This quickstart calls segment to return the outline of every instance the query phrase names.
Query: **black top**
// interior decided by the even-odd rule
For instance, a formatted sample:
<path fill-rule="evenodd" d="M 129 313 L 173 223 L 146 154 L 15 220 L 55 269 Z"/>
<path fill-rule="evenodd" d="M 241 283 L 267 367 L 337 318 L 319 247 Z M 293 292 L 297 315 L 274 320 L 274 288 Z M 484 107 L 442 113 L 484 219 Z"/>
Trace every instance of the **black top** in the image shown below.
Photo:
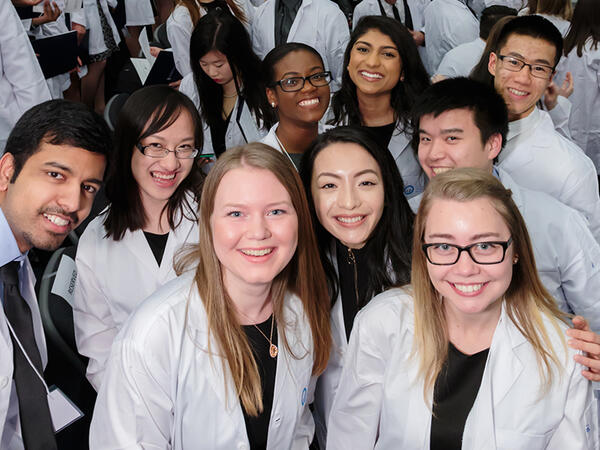
<path fill-rule="evenodd" d="M 274 28 L 275 42 L 276 46 L 281 45 L 286 43 L 290 31 L 298 11 L 302 3 L 302 0 L 276 0 L 275 9 L 276 12 L 275 17 L 275 30 Z"/>
<path fill-rule="evenodd" d="M 210 131 L 213 149 L 215 154 L 217 157 L 224 153 L 226 149 L 225 138 L 226 132 L 230 121 L 231 113 L 226 119 L 222 119 L 215 125 L 210 127 Z"/>
<path fill-rule="evenodd" d="M 301 162 L 303 158 L 303 153 L 288 153 L 292 161 L 298 172 L 300 172 L 302 167 Z"/>
<path fill-rule="evenodd" d="M 349 339 L 353 324 L 354 319 L 360 308 L 360 299 L 364 298 L 367 284 L 366 270 L 364 270 L 365 258 L 365 249 L 350 249 L 336 240 L 336 248 L 340 289 L 345 330 L 347 339 Z"/>
<path fill-rule="evenodd" d="M 271 320 L 272 316 L 264 322 L 256 325 L 264 333 L 265 337 L 258 331 L 254 325 L 244 325 L 243 327 L 253 351 L 258 367 L 261 380 L 263 407 L 263 411 L 256 417 L 248 416 L 242 404 L 242 409 L 251 450 L 259 450 L 266 449 L 269 425 L 273 401 L 276 372 L 277 358 L 272 358 L 269 353 L 270 345 L 265 336 L 269 337 L 271 332 Z M 277 324 L 273 323 L 273 332 L 272 343 L 277 346 Z"/>
<path fill-rule="evenodd" d="M 396 127 L 396 123 L 391 123 L 383 126 L 371 127 L 364 126 L 360 127 L 367 131 L 380 147 L 387 149 L 389 145 L 392 135 Z"/>
<path fill-rule="evenodd" d="M 144 231 L 144 234 L 158 265 L 160 266 L 168 238 L 169 233 L 163 234 L 156 234 Z"/>
<path fill-rule="evenodd" d="M 200 5 L 204 8 L 206 12 L 208 12 L 219 7 L 225 11 L 229 11 L 228 6 L 226 2 L 222 0 L 213 0 L 215 1 L 205 2 L 200 2 Z"/>
<path fill-rule="evenodd" d="M 434 401 L 431 428 L 430 450 L 460 450 L 462 446 L 462 438 L 467 417 L 473 405 L 480 386 L 488 355 L 489 349 L 470 355 L 465 355 L 449 343 L 448 358 L 436 381 L 434 391 Z"/>

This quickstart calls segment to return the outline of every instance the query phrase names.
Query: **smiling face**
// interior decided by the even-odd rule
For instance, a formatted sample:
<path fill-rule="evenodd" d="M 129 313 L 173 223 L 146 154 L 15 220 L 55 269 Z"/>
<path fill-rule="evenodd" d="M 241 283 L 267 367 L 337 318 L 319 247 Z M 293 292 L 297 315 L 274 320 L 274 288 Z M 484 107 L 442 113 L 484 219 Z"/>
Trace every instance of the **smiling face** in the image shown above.
<path fill-rule="evenodd" d="M 506 69 L 496 53 L 492 52 L 489 58 L 488 70 L 494 77 L 494 86 L 496 90 L 504 99 L 508 109 L 510 121 L 517 120 L 528 116 L 534 109 L 537 102 L 543 95 L 551 80 L 538 78 L 531 76 L 530 68 L 525 66 L 518 72 L 512 72 Z M 505 44 L 500 50 L 499 54 L 505 56 L 511 56 L 527 63 L 532 64 L 536 63 L 554 67 L 556 48 L 548 41 L 528 36 L 514 34 L 509 36 Z"/>
<path fill-rule="evenodd" d="M 138 148 L 134 148 L 131 163 L 132 173 L 138 185 L 142 202 L 145 210 L 152 210 L 154 206 L 162 208 L 173 194 L 177 188 L 190 172 L 194 163 L 194 159 L 178 159 L 172 151 L 165 158 L 155 158 L 144 155 Z M 182 110 L 172 125 L 141 140 L 140 145 L 145 146 L 155 144 L 172 150 L 186 146 L 195 147 L 194 132 L 194 124 L 191 116 L 186 110 Z"/>
<path fill-rule="evenodd" d="M 56 250 L 68 234 L 89 214 L 93 200 L 101 184 L 107 160 L 104 155 L 68 145 L 58 145 L 42 142 L 38 151 L 28 158 L 13 183 L 14 161 L 12 154 L 5 153 L 0 160 L 0 207 L 14 235 L 21 253 L 34 247 L 46 250 Z"/>
<path fill-rule="evenodd" d="M 266 90 L 269 103 L 274 104 L 277 109 L 280 122 L 288 121 L 300 126 L 305 125 L 313 125 L 319 121 L 325 113 L 329 104 L 330 89 L 328 85 L 317 87 L 313 86 L 309 81 L 305 81 L 304 86 L 301 90 L 293 92 L 284 92 L 279 85 Z M 275 81 L 293 77 L 306 77 L 325 71 L 323 64 L 318 56 L 308 51 L 301 50 L 291 52 L 274 65 Z"/>
<path fill-rule="evenodd" d="M 350 77 L 357 87 L 357 94 L 372 95 L 390 94 L 393 89 L 402 78 L 402 62 L 397 48 L 393 41 L 386 35 L 374 28 L 358 38 L 352 48 L 347 69 Z"/>
<path fill-rule="evenodd" d="M 499 134 L 491 136 L 486 143 L 482 143 L 480 131 L 474 120 L 474 113 L 467 109 L 456 109 L 443 112 L 436 117 L 431 113 L 420 118 L 419 131 L 418 158 L 423 169 L 429 178 L 451 169 L 464 167 L 477 168 L 490 171 L 492 168 L 493 160 L 501 150 L 502 139 Z"/>
<path fill-rule="evenodd" d="M 214 249 L 222 267 L 224 283 L 229 293 L 242 292 L 258 287 L 269 287 L 273 280 L 286 266 L 292 258 L 296 250 L 298 238 L 298 219 L 289 194 L 273 173 L 267 170 L 248 167 L 241 167 L 228 171 L 221 180 L 215 195 L 213 212 L 210 221 Z"/>
<path fill-rule="evenodd" d="M 500 312 L 501 298 L 509 287 L 512 277 L 514 253 L 513 246 L 509 245 L 502 263 L 483 265 L 475 263 L 466 251 L 462 252 L 458 261 L 452 265 L 433 265 L 427 261 L 427 267 L 430 279 L 434 287 L 443 298 L 445 308 L 454 315 L 462 317 Z M 425 228 L 424 243 L 445 243 L 466 246 L 474 243 L 488 241 L 507 241 L 510 237 L 509 229 L 488 198 L 481 198 L 464 202 L 437 198 L 433 200 L 430 206 Z"/>
<path fill-rule="evenodd" d="M 362 248 L 371 235 L 382 215 L 384 206 L 384 191 L 381 171 L 375 159 L 362 147 L 353 143 L 334 143 L 321 150 L 314 162 L 311 183 L 311 191 L 318 220 L 329 233 L 349 248 Z"/>
<path fill-rule="evenodd" d="M 212 50 L 204 55 L 200 60 L 200 67 L 206 74 L 209 77 L 216 83 L 221 85 L 225 85 L 233 81 L 233 74 L 227 58 L 224 54 L 217 50 Z"/>

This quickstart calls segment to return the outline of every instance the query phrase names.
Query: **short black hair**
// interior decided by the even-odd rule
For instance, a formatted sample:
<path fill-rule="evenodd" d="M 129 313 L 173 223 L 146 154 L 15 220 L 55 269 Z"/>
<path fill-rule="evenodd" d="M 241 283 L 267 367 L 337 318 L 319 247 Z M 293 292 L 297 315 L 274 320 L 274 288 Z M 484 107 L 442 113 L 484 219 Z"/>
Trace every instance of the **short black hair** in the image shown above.
<path fill-rule="evenodd" d="M 484 9 L 481 15 L 480 22 L 480 28 L 479 37 L 484 40 L 487 40 L 489 35 L 492 28 L 497 22 L 497 21 L 503 17 L 510 16 L 517 16 L 518 12 L 516 9 L 512 8 L 502 5 L 494 5 Z"/>
<path fill-rule="evenodd" d="M 420 120 L 423 116 L 431 114 L 436 117 L 449 110 L 466 109 L 473 112 L 474 121 L 480 132 L 482 143 L 486 143 L 492 135 L 499 133 L 502 138 L 502 147 L 505 143 L 508 130 L 508 113 L 505 101 L 492 87 L 481 82 L 462 77 L 443 80 L 434 84 L 425 91 L 418 99 L 413 108 L 412 115 L 412 126 L 413 130 L 412 145 L 414 150 L 418 152 Z"/>
<path fill-rule="evenodd" d="M 84 149 L 88 151 L 105 155 L 108 161 L 112 152 L 113 143 L 111 131 L 102 117 L 83 104 L 65 100 L 58 99 L 44 102 L 33 107 L 24 113 L 14 126 L 6 143 L 5 152 L 13 155 L 14 161 L 14 172 L 12 182 L 16 179 L 28 159 L 40 150 L 40 143 L 45 142 L 55 145 L 67 145 Z"/>
<path fill-rule="evenodd" d="M 281 61 L 286 56 L 291 53 L 299 51 L 303 51 L 314 54 L 321 62 L 324 66 L 323 58 L 317 50 L 307 44 L 296 42 L 288 42 L 275 47 L 267 53 L 262 62 L 261 69 L 264 81 L 267 87 L 273 87 L 273 83 L 279 80 L 275 80 L 275 65 Z"/>
<path fill-rule="evenodd" d="M 340 288 L 338 275 L 331 262 L 329 253 L 335 238 L 323 227 L 317 218 L 311 188 L 314 165 L 316 158 L 321 151 L 333 144 L 340 143 L 351 143 L 359 145 L 375 159 L 381 171 L 384 194 L 384 209 L 382 215 L 365 244 L 366 258 L 365 268 L 369 282 L 364 291 L 364 295 L 358 300 L 360 309 L 367 304 L 372 297 L 392 287 L 410 283 L 410 272 L 414 215 L 404 195 L 404 185 L 394 159 L 390 152 L 376 143 L 369 132 L 360 127 L 342 126 L 329 130 L 319 135 L 304 153 L 300 173 L 307 195 L 322 259 L 328 281 L 332 303 L 336 300 Z"/>
<path fill-rule="evenodd" d="M 560 32 L 549 20 L 537 15 L 528 15 L 526 16 L 518 16 L 506 23 L 500 32 L 496 46 L 493 50 L 497 55 L 507 41 L 509 37 L 515 34 L 544 40 L 554 46 L 556 51 L 554 65 L 555 67 L 558 63 L 563 53 L 563 38 Z"/>

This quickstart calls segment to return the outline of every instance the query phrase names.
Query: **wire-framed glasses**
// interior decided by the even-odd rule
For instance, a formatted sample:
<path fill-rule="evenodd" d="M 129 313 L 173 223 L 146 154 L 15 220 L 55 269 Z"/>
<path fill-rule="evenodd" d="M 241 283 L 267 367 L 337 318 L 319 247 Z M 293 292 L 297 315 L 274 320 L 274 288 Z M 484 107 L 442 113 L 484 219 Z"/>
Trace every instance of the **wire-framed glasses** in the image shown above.
<path fill-rule="evenodd" d="M 429 262 L 434 265 L 453 265 L 458 261 L 462 252 L 466 251 L 475 263 L 485 265 L 498 264 L 503 262 L 507 249 L 512 242 L 512 237 L 505 241 L 488 241 L 475 243 L 462 247 L 457 245 L 446 243 L 435 243 L 423 244 L 422 248 Z"/>
<path fill-rule="evenodd" d="M 181 159 L 191 159 L 195 157 L 199 152 L 199 150 L 187 144 L 180 146 L 173 150 L 167 148 L 158 143 L 155 143 L 147 145 L 143 145 L 139 143 L 136 146 L 140 152 L 147 156 L 154 158 L 164 158 L 171 152 L 175 153 L 176 158 Z"/>
<path fill-rule="evenodd" d="M 529 67 L 531 76 L 542 79 L 550 79 L 550 78 L 554 72 L 554 67 L 549 66 L 544 64 L 531 64 L 527 63 L 522 60 L 512 56 L 504 55 L 498 55 L 498 57 L 502 62 L 504 68 L 510 71 L 514 72 L 518 72 L 522 70 L 525 65 Z"/>

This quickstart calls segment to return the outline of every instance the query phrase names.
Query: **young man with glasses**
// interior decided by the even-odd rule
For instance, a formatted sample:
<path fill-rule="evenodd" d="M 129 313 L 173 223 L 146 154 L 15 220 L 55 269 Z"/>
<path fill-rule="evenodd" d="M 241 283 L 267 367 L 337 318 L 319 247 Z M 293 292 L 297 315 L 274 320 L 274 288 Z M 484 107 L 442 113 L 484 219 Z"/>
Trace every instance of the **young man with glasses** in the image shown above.
<path fill-rule="evenodd" d="M 496 90 L 503 98 L 508 108 L 509 124 L 506 146 L 498 158 L 500 167 L 509 173 L 517 183 L 524 187 L 545 192 L 571 207 L 583 213 L 596 240 L 600 242 L 600 199 L 598 193 L 598 182 L 594 165 L 581 149 L 556 131 L 549 115 L 536 106 L 552 80 L 556 66 L 562 53 L 562 35 L 547 19 L 535 15 L 515 18 L 506 24 L 500 33 L 497 44 L 489 56 L 488 69 L 493 78 L 493 84 Z"/>

